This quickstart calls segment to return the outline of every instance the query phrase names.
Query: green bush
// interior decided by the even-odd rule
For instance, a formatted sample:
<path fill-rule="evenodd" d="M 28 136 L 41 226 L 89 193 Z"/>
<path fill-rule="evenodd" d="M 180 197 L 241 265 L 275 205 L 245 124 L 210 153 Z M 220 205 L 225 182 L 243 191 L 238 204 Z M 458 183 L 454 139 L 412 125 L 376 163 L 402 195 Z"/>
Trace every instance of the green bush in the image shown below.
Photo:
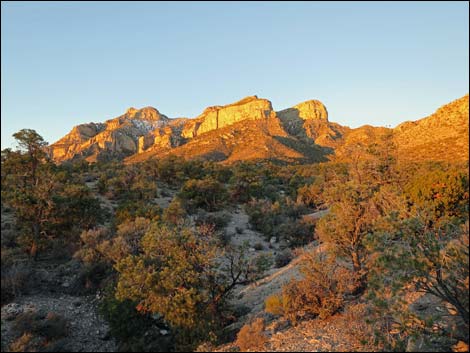
<path fill-rule="evenodd" d="M 110 293 L 104 298 L 99 307 L 100 312 L 108 323 L 110 328 L 110 333 L 116 340 L 119 347 L 119 351 L 127 351 L 136 352 L 140 351 L 149 352 L 164 352 L 173 350 L 172 335 L 164 336 L 160 335 L 159 330 L 154 326 L 157 325 L 162 328 L 166 327 L 162 319 L 154 319 L 152 315 L 136 311 L 136 303 L 129 300 L 120 301 L 114 298 L 114 294 Z"/>
<path fill-rule="evenodd" d="M 278 268 L 286 266 L 288 264 L 289 264 L 293 257 L 292 252 L 288 249 L 286 249 L 276 254 L 275 259 L 275 266 Z"/>
<path fill-rule="evenodd" d="M 190 212 L 194 212 L 197 208 L 201 208 L 211 212 L 216 211 L 223 206 L 227 199 L 227 193 L 223 184 L 211 178 L 201 180 L 191 179 L 185 183 L 178 194 L 178 196 L 183 202 L 186 208 Z"/>
<path fill-rule="evenodd" d="M 177 225 L 180 223 L 184 222 L 184 220 L 187 214 L 182 202 L 178 197 L 175 197 L 168 206 L 163 212 L 162 220 L 168 224 Z"/>
<path fill-rule="evenodd" d="M 270 254 L 260 254 L 255 258 L 254 262 L 258 273 L 261 274 L 266 271 L 272 268 L 273 262 L 272 255 Z"/>
<path fill-rule="evenodd" d="M 288 198 L 273 202 L 266 200 L 253 200 L 245 205 L 245 210 L 249 216 L 249 220 L 254 229 L 264 234 L 266 240 L 270 240 L 271 237 L 287 240 L 291 246 L 301 246 L 313 240 L 313 226 L 303 222 L 299 218 L 307 211 L 303 205 L 295 203 Z"/>
<path fill-rule="evenodd" d="M 198 226 L 205 224 L 206 225 L 213 225 L 215 230 L 219 231 L 225 228 L 228 224 L 231 218 L 230 214 L 226 212 L 208 213 L 202 210 L 197 212 L 195 220 L 195 224 Z"/>
<path fill-rule="evenodd" d="M 146 218 L 152 220 L 159 220 L 162 214 L 162 209 L 158 205 L 142 201 L 124 201 L 119 204 L 115 214 L 116 222 L 118 224 L 128 221 L 134 220 L 135 218 L 140 217 Z"/>
<path fill-rule="evenodd" d="M 20 262 L 14 261 L 9 263 L 5 257 L 4 261 L 4 252 L 6 257 L 7 250 L 2 248 L 1 284 L 1 301 L 2 305 L 12 300 L 18 296 L 27 293 L 30 289 L 34 287 L 35 282 L 34 272 L 32 269 L 32 264 L 30 261 Z"/>

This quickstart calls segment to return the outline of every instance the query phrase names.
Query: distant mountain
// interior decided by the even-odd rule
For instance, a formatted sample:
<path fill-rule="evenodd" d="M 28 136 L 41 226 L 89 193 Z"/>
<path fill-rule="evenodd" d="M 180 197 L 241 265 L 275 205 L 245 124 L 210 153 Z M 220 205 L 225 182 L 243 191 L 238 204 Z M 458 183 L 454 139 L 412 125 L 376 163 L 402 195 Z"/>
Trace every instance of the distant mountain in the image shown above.
<path fill-rule="evenodd" d="M 131 163 L 173 154 L 189 158 L 200 158 L 228 163 L 241 160 L 268 159 L 289 162 L 312 162 L 327 161 L 331 156 L 347 153 L 349 146 L 360 143 L 367 144 L 375 141 L 391 129 L 380 127 L 364 126 L 354 129 L 329 122 L 327 108 L 318 100 L 310 100 L 278 112 L 274 111 L 270 101 L 252 95 L 237 102 L 223 106 L 208 107 L 195 119 L 182 118 L 171 119 L 150 106 L 139 110 L 131 108 L 123 115 L 105 122 L 84 124 L 74 127 L 71 132 L 50 146 L 50 154 L 57 163 L 82 157 L 91 162 L 111 158 L 124 158 Z M 432 116 L 413 122 L 404 122 L 392 130 L 401 157 L 408 160 L 468 160 L 468 111 L 468 95 L 439 108 Z"/>

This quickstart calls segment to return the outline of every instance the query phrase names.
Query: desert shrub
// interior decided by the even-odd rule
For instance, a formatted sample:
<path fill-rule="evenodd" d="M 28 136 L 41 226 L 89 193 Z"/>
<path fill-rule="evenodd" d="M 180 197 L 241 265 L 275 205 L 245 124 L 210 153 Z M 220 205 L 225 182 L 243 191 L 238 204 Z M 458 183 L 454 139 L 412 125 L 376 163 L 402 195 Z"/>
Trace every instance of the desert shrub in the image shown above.
<path fill-rule="evenodd" d="M 318 316 L 323 319 L 337 312 L 343 305 L 345 294 L 350 293 L 354 288 L 355 283 L 354 276 L 350 271 L 337 265 L 334 259 L 325 257 L 324 255 L 316 255 L 309 253 L 305 253 L 303 264 L 301 271 L 303 278 L 299 280 L 292 279 L 287 285 L 283 286 L 281 295 L 277 298 L 271 296 L 266 306 L 267 311 L 273 314 L 282 315 L 294 323 L 299 319 Z"/>
<path fill-rule="evenodd" d="M 159 333 L 159 328 L 166 327 L 162 319 L 147 313 L 141 313 L 136 310 L 137 303 L 129 300 L 120 301 L 114 298 L 114 293 L 108 292 L 99 307 L 99 311 L 108 323 L 110 328 L 110 333 L 116 340 L 120 351 L 125 351 L 136 352 L 140 351 L 149 352 L 160 352 L 171 351 L 174 349 L 171 335 L 163 336 Z"/>
<path fill-rule="evenodd" d="M 381 213 L 387 212 L 385 207 L 378 199 L 378 193 L 374 193 L 371 187 L 350 182 L 333 187 L 329 190 L 336 200 L 332 205 L 328 214 L 319 221 L 316 227 L 316 233 L 321 242 L 328 244 L 328 249 L 334 256 L 351 264 L 356 278 L 360 279 L 357 289 L 358 293 L 364 291 L 367 284 L 367 276 L 369 269 L 368 263 L 370 258 L 371 252 L 366 246 L 366 240 L 369 234 L 373 232 L 377 224 L 381 218 Z M 398 204 L 399 200 L 392 200 Z"/>
<path fill-rule="evenodd" d="M 3 252 L 2 250 L 1 284 L 1 299 L 2 305 L 20 295 L 29 292 L 27 291 L 35 285 L 31 261 L 18 262 L 14 262 L 11 264 L 4 263 Z"/>
<path fill-rule="evenodd" d="M 159 180 L 173 186 L 179 186 L 186 180 L 190 178 L 198 178 L 203 177 L 203 173 L 202 164 L 197 161 L 186 161 L 181 157 L 171 155 L 155 162 L 150 161 L 146 164 L 154 164 L 149 166 L 154 173 L 155 177 Z"/>
<path fill-rule="evenodd" d="M 203 224 L 209 225 L 213 225 L 215 230 L 219 231 L 226 227 L 231 218 L 231 216 L 226 212 L 209 213 L 202 210 L 199 210 L 196 215 L 195 222 L 196 225 L 199 226 Z"/>
<path fill-rule="evenodd" d="M 261 318 L 256 318 L 251 324 L 247 324 L 242 327 L 239 332 L 235 344 L 239 347 L 241 351 L 254 350 L 262 350 L 267 342 L 267 337 L 264 333 L 264 320 Z"/>
<path fill-rule="evenodd" d="M 435 339 L 442 339 L 442 333 L 417 315 L 403 304 L 411 291 L 416 291 L 433 295 L 454 308 L 460 317 L 462 323 L 461 328 L 455 327 L 452 331 L 452 335 L 468 343 L 469 307 L 469 230 L 468 219 L 464 224 L 444 223 L 443 219 L 430 225 L 428 221 L 421 215 L 417 217 L 395 221 L 396 228 L 389 232 L 377 232 L 373 238 L 377 252 L 370 276 L 368 297 L 375 310 L 375 324 L 384 322 L 384 315 L 391 317 L 390 324 L 400 324 L 400 333 L 401 337 L 429 336 Z M 395 347 L 401 341 L 382 332 L 377 336 L 388 347 Z M 442 320 L 443 314 L 437 313 L 435 320 Z"/>
<path fill-rule="evenodd" d="M 190 349 L 203 340 L 207 340 L 209 334 L 219 329 L 224 320 L 223 310 L 226 300 L 237 284 L 248 284 L 251 278 L 250 265 L 243 252 L 231 252 L 228 248 L 222 251 L 212 228 L 204 225 L 196 228 L 183 225 L 172 227 L 160 224 L 154 224 L 141 240 L 142 253 L 136 256 L 128 256 L 118 262 L 115 266 L 118 276 L 116 295 L 117 300 L 130 300 L 138 303 L 136 308 L 140 312 L 145 313 L 160 314 L 170 326 L 175 334 L 179 348 Z M 221 254 L 228 259 L 222 262 L 226 268 L 220 266 Z"/>
<path fill-rule="evenodd" d="M 97 225 L 104 221 L 106 214 L 101 207 L 99 200 L 92 195 L 90 190 L 84 185 L 71 184 L 67 184 L 62 191 L 51 198 L 54 201 L 55 207 L 54 211 L 55 215 L 55 226 L 53 230 L 56 234 L 67 230 L 76 234 L 77 230 L 88 229 Z"/>
<path fill-rule="evenodd" d="M 133 337 L 146 330 L 152 325 L 152 321 L 149 315 L 140 314 L 135 308 L 137 304 L 129 300 L 120 301 L 115 299 L 113 295 L 108 296 L 100 303 L 99 310 L 110 326 L 110 331 L 111 335 L 121 341 L 126 342 L 132 339 Z"/>
<path fill-rule="evenodd" d="M 157 188 L 155 176 L 150 173 L 146 173 L 140 164 L 134 164 L 130 165 L 122 165 L 117 169 L 106 171 L 107 180 L 103 180 L 104 187 L 100 186 L 101 189 L 106 191 L 112 198 L 117 198 L 123 200 L 132 200 L 149 201 L 156 197 L 157 193 Z"/>
<path fill-rule="evenodd" d="M 9 351 L 12 352 L 34 352 L 43 344 L 43 340 L 39 337 L 35 337 L 33 334 L 29 333 L 25 333 L 11 343 L 9 347 Z"/>
<path fill-rule="evenodd" d="M 269 239 L 270 237 L 274 235 L 277 226 L 285 220 L 283 218 L 281 221 L 280 216 L 281 212 L 279 204 L 273 205 L 270 201 L 264 200 L 253 200 L 245 205 L 245 210 L 249 217 L 249 221 L 255 230 L 262 232 L 265 237 Z"/>
<path fill-rule="evenodd" d="M 24 249 L 28 249 L 32 257 L 37 258 L 38 254 L 44 250 L 48 250 L 51 240 L 57 238 L 67 238 L 68 241 L 75 242 L 80 234 L 81 229 L 95 226 L 104 219 L 99 201 L 91 195 L 90 190 L 65 166 L 57 166 L 47 158 L 44 148 L 48 145 L 41 136 L 31 129 L 23 129 L 13 135 L 17 141 L 19 148 L 14 152 L 8 149 L 2 152 L 2 202 L 6 202 L 15 212 L 16 225 L 19 231 L 17 244 Z"/>
<path fill-rule="evenodd" d="M 77 242 L 71 242 L 66 239 L 61 238 L 59 239 L 54 239 L 50 241 L 49 248 L 49 254 L 52 259 L 59 261 L 66 261 L 71 259 L 73 255 L 77 250 L 78 246 Z"/>
<path fill-rule="evenodd" d="M 138 217 L 146 218 L 152 220 L 158 220 L 161 216 L 162 212 L 161 208 L 157 205 L 152 203 L 140 200 L 132 201 L 126 201 L 120 202 L 117 208 L 115 213 L 116 223 L 119 224 L 124 222 L 127 220 L 133 220 Z"/>
<path fill-rule="evenodd" d="M 244 316 L 250 313 L 252 309 L 248 306 L 243 304 L 241 304 L 233 306 L 230 308 L 233 315 L 237 318 L 243 317 Z"/>
<path fill-rule="evenodd" d="M 421 210 L 425 210 L 433 216 L 433 221 L 435 222 L 442 218 L 447 218 L 458 217 L 463 218 L 468 217 L 469 182 L 468 171 L 464 171 L 454 168 L 449 168 L 449 170 L 443 170 L 435 166 L 429 170 L 422 171 L 415 174 L 405 186 L 405 194 L 409 202 L 413 207 Z"/>
<path fill-rule="evenodd" d="M 193 351 L 196 352 L 214 352 L 217 347 L 217 346 L 210 342 L 204 342 L 197 346 L 197 348 Z"/>
<path fill-rule="evenodd" d="M 182 202 L 178 197 L 175 197 L 168 206 L 163 212 L 162 218 L 165 223 L 170 224 L 176 225 L 184 221 L 185 218 L 187 214 Z"/>
<path fill-rule="evenodd" d="M 268 241 L 272 237 L 288 240 L 291 246 L 297 246 L 304 245 L 313 239 L 313 229 L 311 225 L 305 224 L 300 221 L 299 217 L 307 211 L 303 205 L 294 203 L 291 199 L 285 198 L 280 201 L 272 202 L 269 200 L 252 200 L 245 205 L 245 210 L 249 216 L 249 220 L 254 229 L 261 232 Z"/>
<path fill-rule="evenodd" d="M 183 202 L 188 212 L 193 212 L 198 208 L 202 208 L 208 211 L 215 211 L 223 205 L 227 199 L 227 193 L 222 183 L 210 178 L 200 180 L 194 179 L 188 180 L 183 186 L 178 194 L 178 196 Z"/>
<path fill-rule="evenodd" d="M 284 301 L 288 300 L 288 297 L 276 294 L 275 294 L 268 296 L 265 301 L 265 311 L 274 315 L 278 315 L 280 316 L 284 314 L 285 310 L 286 307 L 287 309 L 287 303 L 284 303 Z"/>
<path fill-rule="evenodd" d="M 16 337 L 20 337 L 28 333 L 37 336 L 44 338 L 48 342 L 64 337 L 68 336 L 68 323 L 66 319 L 61 316 L 51 312 L 44 317 L 41 313 L 35 312 L 26 312 L 17 316 L 14 321 L 12 327 L 13 332 Z"/>
<path fill-rule="evenodd" d="M 104 258 L 113 263 L 116 263 L 127 256 L 132 255 L 137 255 L 140 251 L 140 241 L 151 225 L 151 220 L 144 218 L 138 217 L 133 220 L 129 220 L 119 224 L 115 236 L 108 239 L 103 239 L 100 243 L 96 245 L 96 249 Z"/>
<path fill-rule="evenodd" d="M 290 247 L 297 247 L 305 245 L 314 240 L 314 226 L 308 223 L 301 220 L 290 220 L 285 223 L 281 224 L 278 229 L 278 234 L 280 234 L 282 238 L 288 241 Z"/>
<path fill-rule="evenodd" d="M 108 228 L 102 227 L 82 232 L 82 246 L 73 256 L 80 260 L 83 264 L 71 289 L 77 293 L 88 294 L 93 292 L 100 288 L 113 278 L 108 277 L 113 274 L 112 265 L 129 256 L 134 256 L 140 254 L 141 250 L 140 243 L 142 238 L 149 228 L 151 224 L 150 220 L 142 217 L 138 217 L 133 220 L 128 220 L 118 225 L 117 229 L 114 234 Z"/>
<path fill-rule="evenodd" d="M 14 321 L 12 327 L 13 332 L 15 336 L 20 336 L 26 333 L 36 333 L 38 328 L 38 324 L 41 319 L 41 315 L 36 312 L 25 312 L 17 316 Z"/>
<path fill-rule="evenodd" d="M 290 183 L 292 180 L 293 172 L 286 168 L 282 168 L 269 162 L 241 162 L 232 167 L 233 174 L 229 181 L 229 195 L 232 200 L 239 203 L 245 203 L 254 198 L 259 199 L 265 198 L 274 201 L 278 199 L 287 192 L 289 195 L 293 187 L 295 192 L 295 180 L 291 187 Z"/>
<path fill-rule="evenodd" d="M 270 254 L 260 254 L 254 259 L 254 263 L 257 271 L 260 274 L 268 270 L 272 267 L 273 263 L 272 255 Z"/>
<path fill-rule="evenodd" d="M 233 167 L 233 174 L 229 181 L 230 185 L 229 190 L 230 199 L 236 202 L 243 203 L 248 202 L 252 198 L 261 197 L 262 193 L 263 185 L 262 177 L 259 173 L 259 168 L 249 163 L 240 163 Z"/>
<path fill-rule="evenodd" d="M 325 184 L 323 179 L 319 178 L 315 180 L 315 182 L 309 185 L 305 185 L 301 187 L 297 190 L 297 201 L 305 205 L 313 208 L 317 208 L 325 203 L 323 195 Z"/>
<path fill-rule="evenodd" d="M 9 223 L 6 224 L 2 224 L 1 235 L 1 241 L 2 247 L 7 248 L 13 248 L 17 246 L 17 242 L 16 235 L 14 231 L 10 229 L 13 225 Z"/>
<path fill-rule="evenodd" d="M 66 319 L 59 315 L 55 313 L 49 312 L 41 323 L 38 327 L 36 333 L 44 337 L 48 340 L 54 340 L 63 337 L 67 336 L 68 332 L 68 324 Z"/>
<path fill-rule="evenodd" d="M 84 295 L 93 293 L 103 286 L 103 283 L 108 279 L 111 274 L 111 269 L 109 265 L 103 262 L 98 262 L 94 263 L 85 263 L 80 269 L 77 276 L 70 289 L 72 293 L 77 294 Z"/>
<path fill-rule="evenodd" d="M 96 263 L 101 261 L 105 261 L 105 255 L 100 252 L 100 245 L 105 241 L 110 239 L 112 235 L 109 229 L 105 227 L 99 227 L 92 229 L 83 231 L 80 237 L 82 242 L 82 246 L 73 256 L 83 262 L 89 264 Z"/>
<path fill-rule="evenodd" d="M 154 226 L 142 239 L 143 254 L 137 257 L 129 256 L 121 260 L 115 267 L 120 274 L 116 293 L 118 299 L 138 300 L 140 310 L 144 312 L 162 313 L 168 321 L 176 326 L 193 327 L 198 326 L 200 309 L 197 303 L 207 299 L 204 293 L 204 288 L 207 284 L 206 268 L 208 269 L 214 257 L 213 239 L 209 237 L 204 239 L 188 228 L 182 228 L 178 229 Z M 136 287 L 136 283 L 142 284 Z"/>
<path fill-rule="evenodd" d="M 274 261 L 277 268 L 283 267 L 290 263 L 293 257 L 292 253 L 289 249 L 285 249 L 285 250 L 278 252 L 275 257 Z"/>
<path fill-rule="evenodd" d="M 262 243 L 260 242 L 258 242 L 254 244 L 253 248 L 258 251 L 260 251 L 264 249 L 264 247 Z"/>

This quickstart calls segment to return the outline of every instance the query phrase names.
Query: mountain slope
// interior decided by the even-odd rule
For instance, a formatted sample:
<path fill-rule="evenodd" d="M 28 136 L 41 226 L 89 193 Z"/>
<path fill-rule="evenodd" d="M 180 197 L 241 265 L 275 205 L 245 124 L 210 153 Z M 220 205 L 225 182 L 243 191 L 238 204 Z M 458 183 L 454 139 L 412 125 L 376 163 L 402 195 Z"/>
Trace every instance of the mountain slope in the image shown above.
<path fill-rule="evenodd" d="M 469 152 L 469 96 L 468 94 L 463 97 L 443 106 L 430 116 L 414 122 L 406 122 L 399 125 L 393 130 L 398 148 L 398 153 L 402 158 L 410 160 L 424 160 L 428 159 L 439 160 L 468 160 Z"/>
<path fill-rule="evenodd" d="M 53 159 L 60 162 L 65 160 L 72 159 L 77 156 L 87 157 L 88 161 L 95 161 L 98 155 L 104 152 L 118 156 L 124 156 L 138 152 L 138 138 L 159 127 L 167 124 L 169 120 L 166 116 L 161 114 L 155 108 L 149 107 L 141 109 L 129 108 L 126 113 L 116 118 L 108 120 L 104 123 L 97 124 L 93 123 L 79 125 L 73 128 L 71 132 L 50 146 L 50 152 Z"/>
<path fill-rule="evenodd" d="M 84 158 L 90 161 L 112 157 L 126 158 L 129 163 L 142 161 L 151 158 L 158 158 L 170 154 L 180 155 L 186 158 L 200 158 L 228 163 L 241 160 L 268 159 L 289 162 L 313 162 L 326 161 L 334 154 L 340 156 L 348 153 L 351 146 L 376 142 L 386 133 L 392 131 L 401 160 L 468 160 L 468 94 L 440 108 L 430 116 L 414 122 L 405 122 L 392 129 L 382 127 L 364 126 L 353 129 L 329 121 L 326 107 L 317 100 L 310 100 L 277 112 L 273 110 L 271 101 L 252 95 L 229 105 L 207 107 L 200 115 L 193 119 L 184 118 L 170 119 L 154 108 L 148 107 L 139 110 L 131 108 L 123 115 L 105 122 L 84 124 L 74 127 L 71 132 L 50 146 L 50 152 L 56 163 L 76 158 Z"/>

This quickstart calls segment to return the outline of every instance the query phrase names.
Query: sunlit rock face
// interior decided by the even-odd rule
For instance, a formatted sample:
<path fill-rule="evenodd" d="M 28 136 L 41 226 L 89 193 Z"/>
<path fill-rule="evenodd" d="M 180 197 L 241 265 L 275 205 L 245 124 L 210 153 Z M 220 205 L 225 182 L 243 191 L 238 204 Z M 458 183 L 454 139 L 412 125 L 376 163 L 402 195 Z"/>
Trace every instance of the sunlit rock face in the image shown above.
<path fill-rule="evenodd" d="M 435 113 L 425 118 L 415 121 L 404 122 L 393 129 L 394 136 L 401 160 L 443 160 L 464 161 L 469 159 L 469 95 L 467 94 L 461 98 L 447 104 L 437 109 Z"/>
<path fill-rule="evenodd" d="M 72 158 L 77 154 L 81 153 L 81 146 L 106 128 L 106 124 L 100 124 L 91 123 L 75 126 L 71 131 L 71 132 L 52 145 L 51 146 L 51 153 L 53 160 L 60 161 Z"/>
<path fill-rule="evenodd" d="M 61 162 L 79 156 L 87 157 L 89 160 L 93 160 L 103 151 L 125 156 L 138 152 L 140 147 L 145 145 L 144 141 L 139 142 L 140 137 L 145 135 L 159 127 L 164 126 L 168 123 L 169 119 L 164 115 L 160 114 L 157 109 L 150 107 L 146 107 L 141 109 L 129 108 L 126 113 L 116 118 L 108 120 L 104 123 L 97 124 L 93 123 L 85 124 L 74 127 L 71 132 L 55 143 L 50 146 L 50 152 L 53 159 L 57 162 Z"/>
<path fill-rule="evenodd" d="M 439 108 L 432 116 L 413 122 L 406 122 L 392 129 L 382 127 L 364 126 L 353 129 L 329 121 L 328 110 L 319 100 L 309 100 L 278 112 L 274 111 L 270 101 L 256 96 L 250 96 L 231 104 L 208 107 L 196 119 L 182 118 L 170 119 L 151 106 L 140 109 L 130 108 L 122 115 L 102 123 L 92 123 L 79 125 L 73 128 L 69 134 L 50 146 L 50 154 L 57 163 L 75 158 L 83 158 L 94 162 L 101 156 L 124 158 L 130 162 L 142 161 L 148 158 L 159 158 L 170 153 L 190 158 L 200 158 L 232 162 L 250 159 L 274 159 L 286 161 L 326 161 L 333 155 L 340 157 L 348 154 L 350 147 L 359 144 L 377 143 L 381 137 L 391 131 L 398 146 L 401 159 L 420 160 L 424 159 L 435 160 L 468 160 L 468 95 Z"/>
<path fill-rule="evenodd" d="M 328 147 L 334 147 L 348 129 L 347 127 L 343 127 L 338 124 L 328 122 L 328 113 L 326 107 L 319 100 L 309 100 L 298 104 L 293 107 L 281 111 L 277 113 L 285 128 L 290 134 L 301 137 L 306 137 L 312 139 L 317 145 Z"/>
<path fill-rule="evenodd" d="M 266 119 L 272 110 L 271 102 L 265 99 L 260 99 L 256 96 L 249 96 L 235 103 L 224 106 L 216 106 L 207 108 L 198 118 L 201 122 L 196 131 L 196 135 L 204 134 L 203 133 L 228 126 L 244 120 L 251 120 Z"/>
<path fill-rule="evenodd" d="M 304 120 L 313 120 L 328 121 L 328 113 L 326 107 L 320 101 L 316 100 L 308 100 L 293 107 L 296 109 L 299 111 L 299 117 Z"/>
<path fill-rule="evenodd" d="M 309 100 L 298 104 L 291 108 L 286 109 L 279 112 L 278 113 L 279 116 L 284 119 L 292 119 L 311 120 L 328 121 L 328 113 L 326 107 L 320 101 L 316 100 Z"/>

